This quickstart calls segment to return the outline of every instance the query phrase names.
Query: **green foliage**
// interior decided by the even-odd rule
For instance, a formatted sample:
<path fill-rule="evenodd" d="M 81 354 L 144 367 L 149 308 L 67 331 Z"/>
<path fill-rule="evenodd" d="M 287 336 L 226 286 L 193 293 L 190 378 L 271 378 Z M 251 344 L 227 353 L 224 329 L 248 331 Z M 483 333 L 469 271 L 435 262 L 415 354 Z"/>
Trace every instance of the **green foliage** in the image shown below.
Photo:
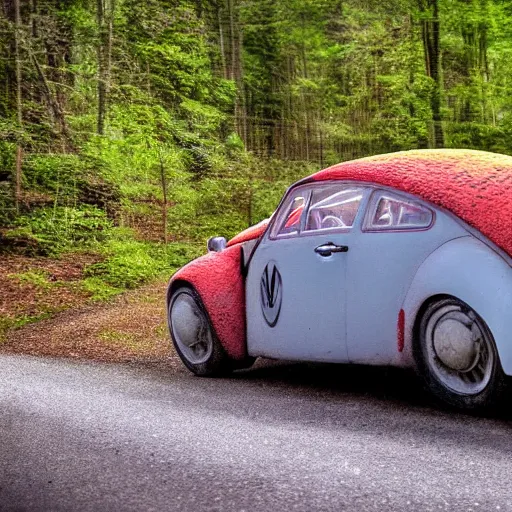
<path fill-rule="evenodd" d="M 226 139 L 224 144 L 226 149 L 231 156 L 241 153 L 245 148 L 244 143 L 240 136 L 235 133 L 230 133 Z"/>
<path fill-rule="evenodd" d="M 77 190 L 78 182 L 85 174 L 89 167 L 84 159 L 74 154 L 51 154 L 34 154 L 25 159 L 23 176 L 25 187 L 35 191 L 51 192 L 53 196 L 58 195 L 62 201 L 72 201 L 77 195 Z"/>
<path fill-rule="evenodd" d="M 290 183 L 284 182 L 253 181 L 252 186 L 252 214 L 251 223 L 254 224 L 266 218 L 270 217 L 277 207 L 284 193 L 288 187 Z"/>
<path fill-rule="evenodd" d="M 22 122 L 18 123 L 12 14 L 8 1 L 0 27 L 0 248 L 31 254 L 57 255 L 70 251 L 92 250 L 101 254 L 104 260 L 89 267 L 82 287 L 96 299 L 104 299 L 176 268 L 203 251 L 205 238 L 215 235 L 230 236 L 272 214 L 289 184 L 327 165 L 360 156 L 433 145 L 433 99 L 440 97 L 444 145 L 512 153 L 512 111 L 510 71 L 512 52 L 512 12 L 506 2 L 490 0 L 439 0 L 440 54 L 440 86 L 426 68 L 424 29 L 434 13 L 420 3 L 368 0 L 146 0 L 106 0 L 103 24 L 99 24 L 95 3 L 73 0 L 57 3 L 34 3 L 35 12 L 22 8 L 20 65 L 23 79 L 21 114 Z M 13 193 L 17 147 L 23 148 L 21 196 L 16 209 Z M 105 91 L 105 125 L 101 136 L 97 132 L 100 85 Z M 45 287 L 44 274 L 22 273 L 16 278 Z M 114 41 L 109 55 L 108 36 Z"/>
<path fill-rule="evenodd" d="M 447 139 L 451 147 L 464 148 L 479 148 L 483 150 L 504 153 L 510 152 L 511 146 L 512 124 L 504 123 L 500 126 L 491 126 L 474 122 L 449 126 L 447 132 Z"/>
<path fill-rule="evenodd" d="M 88 293 L 92 301 L 106 301 L 114 297 L 122 292 L 124 290 L 121 288 L 117 288 L 108 284 L 101 277 L 93 276 L 91 277 L 87 277 L 81 281 L 81 285 L 83 290 Z"/>
<path fill-rule="evenodd" d="M 105 212 L 95 207 L 84 205 L 78 208 L 65 207 L 45 208 L 34 209 L 30 214 L 19 216 L 16 222 L 17 228 L 9 231 L 6 236 L 7 247 L 16 245 L 16 240 L 24 239 L 28 241 L 29 253 L 48 255 L 54 255 L 77 248 L 93 247 L 107 238 L 112 225 L 111 221 L 107 218 Z"/>
<path fill-rule="evenodd" d="M 10 278 L 15 279 L 22 283 L 26 283 L 31 284 L 39 288 L 46 289 L 51 288 L 52 284 L 48 279 L 48 272 L 41 270 L 30 270 L 21 273 L 13 274 L 9 275 Z"/>
<path fill-rule="evenodd" d="M 197 246 L 185 244 L 175 244 L 163 245 L 137 241 L 128 237 L 126 231 L 123 236 L 112 239 L 104 249 L 106 257 L 104 261 L 90 265 L 86 269 L 85 274 L 87 278 L 84 285 L 88 291 L 93 292 L 96 298 L 107 297 L 122 289 L 133 288 L 165 272 L 168 274 L 186 263 L 198 254 Z"/>
<path fill-rule="evenodd" d="M 86 271 L 86 276 L 93 277 L 100 277 L 105 282 L 115 288 L 133 288 L 142 283 L 158 275 L 164 265 L 163 260 L 158 253 L 152 246 L 133 240 L 127 241 L 113 241 L 108 245 L 107 250 L 111 255 L 106 261 L 89 266 Z"/>
<path fill-rule="evenodd" d="M 7 332 L 13 329 L 17 329 L 31 323 L 42 320 L 49 317 L 51 313 L 50 312 L 46 312 L 36 315 L 24 315 L 13 318 L 0 315 L 0 344 L 5 340 Z"/>

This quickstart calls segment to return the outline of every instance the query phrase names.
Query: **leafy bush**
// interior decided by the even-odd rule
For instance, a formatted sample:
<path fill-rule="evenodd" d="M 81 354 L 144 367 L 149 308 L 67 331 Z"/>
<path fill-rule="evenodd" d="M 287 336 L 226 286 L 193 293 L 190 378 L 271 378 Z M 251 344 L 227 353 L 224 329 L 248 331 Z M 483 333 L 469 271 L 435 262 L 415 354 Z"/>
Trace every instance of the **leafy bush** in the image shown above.
<path fill-rule="evenodd" d="M 10 181 L 0 181 L 0 226 L 7 225 L 11 223 L 15 217 L 16 212 L 13 199 L 12 188 Z"/>
<path fill-rule="evenodd" d="M 110 242 L 108 250 L 112 255 L 105 261 L 88 266 L 85 273 L 88 277 L 101 277 L 102 280 L 115 288 L 134 288 L 138 285 L 156 276 L 161 271 L 164 264 L 158 257 L 154 258 L 152 248 L 149 244 L 132 240 L 114 241 Z"/>
<path fill-rule="evenodd" d="M 225 141 L 225 146 L 230 155 L 233 156 L 240 153 L 244 151 L 245 147 L 244 142 L 238 134 L 233 132 L 229 134 Z"/>
<path fill-rule="evenodd" d="M 23 174 L 24 186 L 33 190 L 48 191 L 58 194 L 63 198 L 72 198 L 76 196 L 78 178 L 82 176 L 87 166 L 85 160 L 79 156 L 74 154 L 35 154 L 29 156 L 24 163 L 24 170 Z"/>
<path fill-rule="evenodd" d="M 473 122 L 463 123 L 447 123 L 446 132 L 447 147 L 460 148 L 479 149 L 504 153 L 510 153 L 512 147 L 510 142 L 511 126 L 510 119 L 504 119 L 500 126 L 491 126 L 480 123 Z"/>
<path fill-rule="evenodd" d="M 89 281 L 89 285 L 98 287 L 100 280 L 113 289 L 131 289 L 165 272 L 169 273 L 180 267 L 198 255 L 198 247 L 185 244 L 170 244 L 166 246 L 162 244 L 153 244 L 126 238 L 111 240 L 106 249 L 107 260 L 88 266 L 85 271 L 85 275 L 89 278 L 95 278 L 95 281 Z"/>
<path fill-rule="evenodd" d="M 108 284 L 100 277 L 91 276 L 84 279 L 81 283 L 83 290 L 88 293 L 93 301 L 104 301 L 109 299 L 117 295 L 123 291 L 122 289 L 116 288 Z"/>
<path fill-rule="evenodd" d="M 29 253 L 35 253 L 45 255 L 55 255 L 73 249 L 90 247 L 106 239 L 112 226 L 111 222 L 106 216 L 105 212 L 93 206 L 82 206 L 78 208 L 65 207 L 47 208 L 39 208 L 34 210 L 29 214 L 21 216 L 16 220 L 17 228 L 8 232 L 5 238 L 11 243 L 6 246 L 16 247 L 16 240 L 25 239 L 31 241 Z"/>
<path fill-rule="evenodd" d="M 269 217 L 274 212 L 287 188 L 290 184 L 286 182 L 279 182 L 275 183 L 263 181 L 253 182 L 252 203 L 252 219 L 254 223 Z"/>

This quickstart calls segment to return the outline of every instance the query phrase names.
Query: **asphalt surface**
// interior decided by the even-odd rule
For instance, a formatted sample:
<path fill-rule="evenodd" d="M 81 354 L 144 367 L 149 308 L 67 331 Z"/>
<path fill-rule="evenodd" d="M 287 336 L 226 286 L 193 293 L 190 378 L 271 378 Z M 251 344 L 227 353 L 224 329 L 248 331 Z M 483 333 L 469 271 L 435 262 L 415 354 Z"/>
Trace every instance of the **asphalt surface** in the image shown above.
<path fill-rule="evenodd" d="M 506 414 L 487 418 L 470 416 L 436 408 L 412 375 L 403 371 L 326 365 L 302 365 L 264 362 L 229 379 L 216 380 L 196 378 L 183 371 L 178 373 L 154 366 L 113 365 L 1 355 L 0 360 L 0 510 L 25 511 L 293 511 L 333 510 L 338 511 L 467 510 L 477 511 L 512 510 L 512 423 Z"/>

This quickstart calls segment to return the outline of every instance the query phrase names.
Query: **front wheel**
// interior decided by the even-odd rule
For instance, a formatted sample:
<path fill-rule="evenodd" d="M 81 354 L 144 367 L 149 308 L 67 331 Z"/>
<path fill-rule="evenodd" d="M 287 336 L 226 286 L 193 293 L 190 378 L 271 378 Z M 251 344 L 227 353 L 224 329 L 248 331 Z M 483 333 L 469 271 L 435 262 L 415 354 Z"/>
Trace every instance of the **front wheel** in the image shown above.
<path fill-rule="evenodd" d="M 181 286 L 174 291 L 168 304 L 168 321 L 170 333 L 175 348 L 185 366 L 195 374 L 201 376 L 215 376 L 229 373 L 233 368 L 231 361 L 216 336 L 207 312 L 199 295 L 191 286 Z"/>
<path fill-rule="evenodd" d="M 464 409 L 482 409 L 496 404 L 501 396 L 505 385 L 505 377 L 499 359 L 492 333 L 482 318 L 467 304 L 453 297 L 433 301 L 425 310 L 420 318 L 414 342 L 414 349 L 417 366 L 431 392 L 438 398 L 452 406 Z"/>

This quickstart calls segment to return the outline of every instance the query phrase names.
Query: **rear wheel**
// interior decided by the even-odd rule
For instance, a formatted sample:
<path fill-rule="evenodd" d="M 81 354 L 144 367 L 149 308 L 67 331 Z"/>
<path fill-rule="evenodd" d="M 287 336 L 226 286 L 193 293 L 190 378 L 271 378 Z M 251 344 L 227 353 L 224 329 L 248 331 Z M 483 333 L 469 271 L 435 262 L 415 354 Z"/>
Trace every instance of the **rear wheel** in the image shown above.
<path fill-rule="evenodd" d="M 505 381 L 492 333 L 482 318 L 467 304 L 455 298 L 450 297 L 437 300 L 428 305 L 421 317 L 415 338 L 415 353 L 417 365 L 429 388 L 436 397 L 453 406 L 465 409 L 479 409 L 488 407 L 497 403 L 504 389 Z"/>
<path fill-rule="evenodd" d="M 229 373 L 233 368 L 232 362 L 226 353 L 216 336 L 207 312 L 199 295 L 191 286 L 181 286 L 172 293 L 168 308 L 168 321 L 170 332 L 176 351 L 187 368 L 197 375 L 202 376 L 214 376 Z"/>

